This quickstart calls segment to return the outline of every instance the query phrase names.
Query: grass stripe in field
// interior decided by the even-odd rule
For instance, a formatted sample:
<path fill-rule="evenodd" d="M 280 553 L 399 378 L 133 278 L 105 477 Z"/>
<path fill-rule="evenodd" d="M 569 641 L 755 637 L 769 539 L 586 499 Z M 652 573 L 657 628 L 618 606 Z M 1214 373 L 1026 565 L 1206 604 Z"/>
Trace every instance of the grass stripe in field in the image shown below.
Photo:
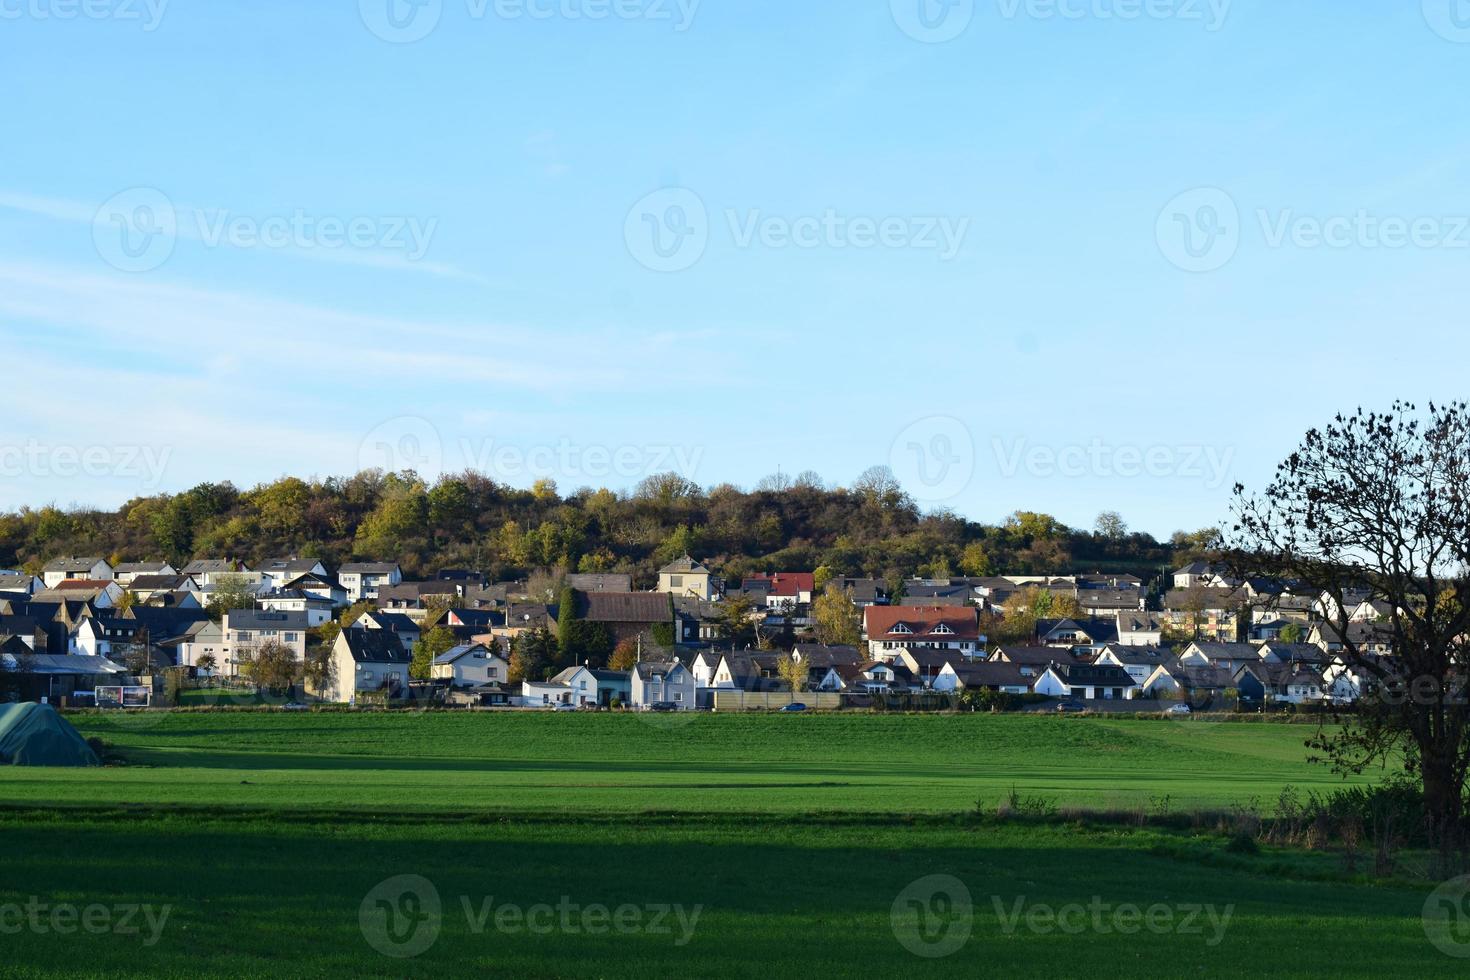
<path fill-rule="evenodd" d="M 114 741 L 134 765 L 104 770 L 0 772 L 0 786 L 11 801 L 221 804 L 234 806 L 369 807 L 380 810 L 427 811 L 455 809 L 788 812 L 816 809 L 861 812 L 956 812 L 996 806 L 1011 789 L 1052 797 L 1060 805 L 1146 808 L 1165 798 L 1176 808 L 1273 800 L 1285 784 L 1323 791 L 1342 784 L 1327 769 L 1306 764 L 1308 726 L 1249 723 L 1199 725 L 1183 722 L 992 715 L 701 715 L 666 726 L 632 715 L 489 713 L 302 713 L 298 712 L 170 712 L 141 729 L 95 713 L 70 716 L 84 733 Z"/>

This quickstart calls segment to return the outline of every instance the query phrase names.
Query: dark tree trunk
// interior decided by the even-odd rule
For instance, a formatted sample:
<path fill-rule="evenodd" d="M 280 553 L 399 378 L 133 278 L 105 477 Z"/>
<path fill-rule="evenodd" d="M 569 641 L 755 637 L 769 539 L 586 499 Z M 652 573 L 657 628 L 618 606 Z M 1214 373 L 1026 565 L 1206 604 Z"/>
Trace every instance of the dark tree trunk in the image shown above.
<path fill-rule="evenodd" d="M 1458 771 L 1453 759 L 1445 756 L 1443 746 L 1431 743 L 1421 743 L 1420 769 L 1424 794 L 1426 829 L 1436 862 L 1436 875 L 1443 880 L 1462 872 L 1466 839 L 1464 813 L 1464 775 Z"/>

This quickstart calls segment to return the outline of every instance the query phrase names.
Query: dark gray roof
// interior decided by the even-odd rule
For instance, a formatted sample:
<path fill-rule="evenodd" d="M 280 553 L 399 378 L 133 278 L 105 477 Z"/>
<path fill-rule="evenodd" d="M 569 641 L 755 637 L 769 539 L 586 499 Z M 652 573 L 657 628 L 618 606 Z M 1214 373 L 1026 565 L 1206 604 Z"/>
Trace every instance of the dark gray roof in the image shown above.
<path fill-rule="evenodd" d="M 346 629 L 341 632 L 338 642 L 345 643 L 350 654 L 355 662 L 390 663 L 407 663 L 411 661 L 411 654 L 401 641 L 397 633 L 386 630 Z"/>
<path fill-rule="evenodd" d="M 308 619 L 305 611 L 274 611 L 258 610 L 233 610 L 225 614 L 227 628 L 231 630 L 276 630 L 305 631 L 308 627 Z"/>

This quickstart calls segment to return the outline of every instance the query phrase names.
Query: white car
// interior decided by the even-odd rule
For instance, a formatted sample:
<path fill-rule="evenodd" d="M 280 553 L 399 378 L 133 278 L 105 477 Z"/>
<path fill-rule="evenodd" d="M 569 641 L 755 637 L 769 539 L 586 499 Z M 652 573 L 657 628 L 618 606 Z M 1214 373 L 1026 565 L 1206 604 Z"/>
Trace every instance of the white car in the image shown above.
<path fill-rule="evenodd" d="M 1172 715 L 1188 715 L 1192 714 L 1192 708 L 1187 704 L 1179 703 L 1168 708 L 1166 713 Z"/>

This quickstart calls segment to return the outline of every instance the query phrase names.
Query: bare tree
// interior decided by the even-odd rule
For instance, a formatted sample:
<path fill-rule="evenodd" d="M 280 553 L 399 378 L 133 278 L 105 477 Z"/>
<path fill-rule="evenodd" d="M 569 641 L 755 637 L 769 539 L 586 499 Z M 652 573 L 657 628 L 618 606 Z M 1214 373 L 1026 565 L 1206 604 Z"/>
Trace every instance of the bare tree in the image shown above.
<path fill-rule="evenodd" d="M 1396 403 L 1388 414 L 1358 411 L 1308 435 L 1258 497 L 1236 486 L 1236 524 L 1227 541 L 1229 566 L 1239 575 L 1266 576 L 1299 593 L 1304 589 L 1322 597 L 1329 623 L 1340 641 L 1342 660 L 1371 682 L 1357 713 L 1339 729 L 1321 729 L 1311 744 L 1341 771 L 1361 772 L 1370 763 L 1401 759 L 1423 788 L 1426 830 L 1437 851 L 1441 872 L 1448 874 L 1462 862 L 1467 842 L 1464 792 L 1470 757 L 1470 709 L 1463 694 L 1470 650 L 1470 409 L 1459 401 L 1421 413 L 1413 404 Z M 1352 628 L 1351 615 L 1360 598 L 1378 600 L 1390 612 L 1386 620 L 1371 625 L 1368 638 Z M 1390 645 L 1392 657 L 1374 656 L 1374 640 Z"/>

